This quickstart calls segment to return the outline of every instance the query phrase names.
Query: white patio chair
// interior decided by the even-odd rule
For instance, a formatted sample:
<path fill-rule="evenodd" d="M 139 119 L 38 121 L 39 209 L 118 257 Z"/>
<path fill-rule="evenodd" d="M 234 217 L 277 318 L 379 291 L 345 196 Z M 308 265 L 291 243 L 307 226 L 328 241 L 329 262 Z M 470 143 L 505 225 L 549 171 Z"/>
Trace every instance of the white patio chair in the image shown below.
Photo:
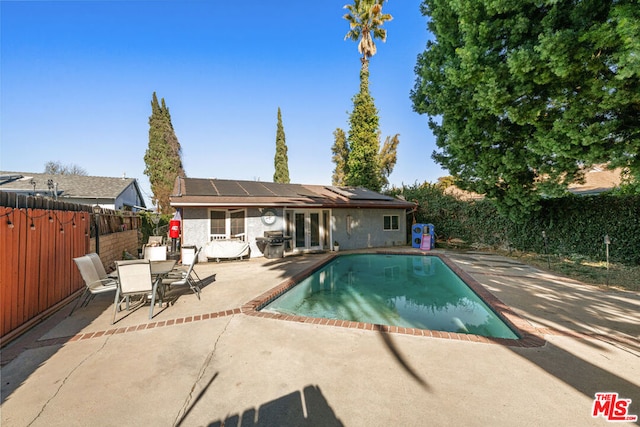
<path fill-rule="evenodd" d="M 114 314 L 112 324 L 115 323 L 116 315 L 120 308 L 123 301 L 127 300 L 127 309 L 129 309 L 129 303 L 128 298 L 132 296 L 142 296 L 141 304 L 145 303 L 147 295 L 151 294 L 151 304 L 149 314 L 149 319 L 152 319 L 154 306 L 156 301 L 158 281 L 152 281 L 150 262 L 147 260 L 129 260 L 125 261 L 116 261 L 118 276 L 118 284 L 114 304 Z"/>
<path fill-rule="evenodd" d="M 191 263 L 197 263 L 198 261 L 199 255 L 203 247 L 197 248 L 197 246 L 194 246 L 196 250 L 192 258 Z M 189 263 L 185 263 L 183 259 L 182 264 L 182 266 L 177 268 L 176 270 L 180 270 L 185 271 L 188 269 Z M 198 276 L 197 272 L 193 268 L 192 273 L 195 277 L 197 280 L 197 282 L 201 282 L 201 278 Z"/>
<path fill-rule="evenodd" d="M 143 259 L 153 261 L 162 260 L 166 260 L 167 258 L 168 246 L 155 246 L 145 245 L 143 248 Z"/>
<path fill-rule="evenodd" d="M 87 255 L 93 262 L 97 272 L 100 279 L 114 279 L 118 275 L 115 273 L 110 275 L 106 271 L 103 264 L 101 259 L 97 253 L 89 253 Z"/>
<path fill-rule="evenodd" d="M 162 245 L 163 243 L 164 236 L 150 236 L 149 235 L 147 244 L 151 244 L 154 243 L 158 245 Z"/>
<path fill-rule="evenodd" d="M 193 271 L 196 260 L 201 248 L 196 251 L 194 258 L 194 262 L 191 263 L 186 271 L 175 270 L 162 280 L 162 285 L 175 286 L 188 285 L 193 292 L 197 295 L 198 299 L 200 299 L 200 294 L 201 290 L 199 286 L 199 279 L 197 282 L 193 276 L 196 273 Z"/>
<path fill-rule="evenodd" d="M 85 290 L 78 298 L 73 308 L 69 314 L 69 316 L 74 312 L 81 300 L 84 300 L 81 306 L 85 306 L 98 294 L 115 291 L 117 290 L 117 280 L 109 277 L 101 277 L 91 257 L 87 255 L 73 259 L 85 283 Z M 103 267 L 101 271 L 105 271 Z"/>

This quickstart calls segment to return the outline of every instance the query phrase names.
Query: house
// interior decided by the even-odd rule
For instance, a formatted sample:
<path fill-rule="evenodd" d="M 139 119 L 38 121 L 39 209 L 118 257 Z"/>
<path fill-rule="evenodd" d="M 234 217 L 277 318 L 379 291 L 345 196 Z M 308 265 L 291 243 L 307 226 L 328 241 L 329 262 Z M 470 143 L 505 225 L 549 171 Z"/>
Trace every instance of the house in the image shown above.
<path fill-rule="evenodd" d="M 608 169 L 606 164 L 599 164 L 590 167 L 584 171 L 584 180 L 569 184 L 567 188 L 568 193 L 581 196 L 595 195 L 612 190 L 621 186 L 622 180 L 623 168 Z M 450 185 L 444 189 L 444 194 L 452 196 L 460 200 L 468 201 L 475 200 L 482 200 L 485 195 L 463 190 L 454 185 Z"/>
<path fill-rule="evenodd" d="M 602 193 L 619 187 L 622 182 L 622 168 L 611 169 L 607 169 L 606 165 L 603 164 L 599 165 L 595 165 L 586 170 L 584 174 L 584 182 L 578 183 L 573 183 L 568 186 L 568 191 L 577 195 L 593 195 Z"/>
<path fill-rule="evenodd" d="M 248 243 L 251 257 L 264 256 L 256 242 L 270 233 L 281 233 L 285 238 L 284 251 L 292 253 L 321 250 L 333 250 L 338 242 L 340 250 L 400 245 L 407 245 L 407 212 L 414 208 L 415 204 L 361 188 L 276 183 L 252 181 L 188 178 L 178 177 L 171 198 L 171 206 L 180 211 L 182 222 L 182 245 L 205 246 L 211 241 L 236 239 Z M 200 260 L 207 259 L 204 251 L 200 256 Z"/>
<path fill-rule="evenodd" d="M 8 172 L 0 171 L 0 191 L 12 192 L 24 195 L 49 197 L 66 202 L 90 205 L 99 205 L 103 208 L 118 210 L 136 211 L 147 209 L 136 179 L 123 177 L 102 177 L 75 175 L 56 175 L 26 172 Z"/>

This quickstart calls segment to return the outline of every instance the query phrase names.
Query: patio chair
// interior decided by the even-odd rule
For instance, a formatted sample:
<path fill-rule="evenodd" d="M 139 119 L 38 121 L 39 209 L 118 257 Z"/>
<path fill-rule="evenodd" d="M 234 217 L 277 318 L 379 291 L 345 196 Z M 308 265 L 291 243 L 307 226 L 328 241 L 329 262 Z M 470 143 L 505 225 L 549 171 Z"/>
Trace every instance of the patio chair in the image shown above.
<path fill-rule="evenodd" d="M 151 294 L 151 304 L 149 314 L 149 319 L 152 319 L 154 306 L 156 301 L 158 281 L 152 281 L 150 261 L 146 260 L 127 260 L 125 261 L 116 261 L 117 270 L 119 279 L 114 302 L 114 312 L 112 324 L 116 322 L 116 315 L 120 308 L 123 301 L 127 301 L 127 309 L 129 309 L 129 302 L 128 298 L 132 296 L 142 296 L 141 305 L 146 301 L 146 297 Z"/>
<path fill-rule="evenodd" d="M 194 262 L 191 263 L 186 271 L 175 270 L 162 280 L 162 285 L 175 286 L 188 285 L 200 300 L 200 294 L 201 290 L 199 286 L 199 279 L 197 282 L 192 275 L 195 275 L 194 269 L 195 261 L 196 260 L 201 248 L 196 251 Z"/>
<path fill-rule="evenodd" d="M 85 290 L 78 298 L 73 308 L 69 314 L 70 317 L 82 299 L 83 301 L 81 306 L 85 306 L 98 294 L 114 291 L 116 291 L 118 283 L 116 279 L 106 277 L 106 272 L 101 278 L 91 257 L 87 255 L 73 259 L 85 283 Z M 101 271 L 105 271 L 103 267 Z M 101 261 L 99 266 L 102 266 Z"/>
<path fill-rule="evenodd" d="M 97 253 L 90 253 L 85 256 L 88 256 L 94 264 L 97 272 L 100 279 L 113 279 L 117 277 L 117 273 L 108 274 L 105 269 L 101 259 Z"/>
<path fill-rule="evenodd" d="M 192 246 L 195 250 L 195 252 L 191 258 L 191 263 L 197 263 L 199 255 L 203 247 L 198 248 L 197 246 Z M 189 262 L 185 262 L 184 255 L 184 251 L 183 253 L 182 266 L 177 268 L 177 270 L 180 270 L 185 271 L 187 270 L 190 263 Z M 191 273 L 194 275 L 198 282 L 201 282 L 201 278 L 198 275 L 194 268 Z"/>
<path fill-rule="evenodd" d="M 163 243 L 164 236 L 150 236 L 149 235 L 147 244 L 153 244 L 162 245 Z"/>
<path fill-rule="evenodd" d="M 167 258 L 168 246 L 158 246 L 144 245 L 142 251 L 143 249 L 143 259 L 153 261 L 160 260 L 166 260 Z"/>

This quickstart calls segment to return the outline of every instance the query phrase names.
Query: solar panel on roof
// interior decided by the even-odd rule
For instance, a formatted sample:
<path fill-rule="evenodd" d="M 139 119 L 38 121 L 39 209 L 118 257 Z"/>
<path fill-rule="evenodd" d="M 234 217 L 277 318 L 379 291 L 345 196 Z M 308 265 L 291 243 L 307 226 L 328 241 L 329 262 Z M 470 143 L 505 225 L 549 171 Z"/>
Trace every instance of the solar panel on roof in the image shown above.
<path fill-rule="evenodd" d="M 214 180 L 213 183 L 214 186 L 217 190 L 219 196 L 246 196 L 249 194 L 243 188 L 237 181 L 225 180 Z"/>
<path fill-rule="evenodd" d="M 209 195 L 216 194 L 214 189 L 211 184 L 210 180 L 204 179 L 184 179 L 185 188 L 182 194 L 189 195 Z"/>
<path fill-rule="evenodd" d="M 254 196 L 276 196 L 263 182 L 255 181 L 244 181 L 239 184 L 244 188 L 242 189 L 246 190 L 249 195 Z"/>
<path fill-rule="evenodd" d="M 369 190 L 365 188 L 355 187 L 344 187 L 328 186 L 327 189 L 351 200 L 395 200 L 391 197 Z"/>

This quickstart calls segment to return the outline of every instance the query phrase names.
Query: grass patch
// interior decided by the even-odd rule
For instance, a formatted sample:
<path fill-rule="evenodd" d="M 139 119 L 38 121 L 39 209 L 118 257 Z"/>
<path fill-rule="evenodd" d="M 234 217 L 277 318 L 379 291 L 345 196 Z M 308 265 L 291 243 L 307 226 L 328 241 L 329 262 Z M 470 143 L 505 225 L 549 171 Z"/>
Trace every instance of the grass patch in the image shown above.
<path fill-rule="evenodd" d="M 563 275 L 585 283 L 600 286 L 620 287 L 619 288 L 636 291 L 640 290 L 640 266 L 630 266 L 614 263 L 609 263 L 608 269 L 605 261 L 595 261 L 577 257 L 538 254 L 536 253 L 517 253 L 513 252 L 512 254 L 503 254 L 535 267 Z"/>
<path fill-rule="evenodd" d="M 462 250 L 479 250 L 493 252 L 511 258 L 540 269 L 562 275 L 584 283 L 604 287 L 612 287 L 635 291 L 640 291 L 640 266 L 631 266 L 614 263 L 609 263 L 608 269 L 605 261 L 590 260 L 580 255 L 567 256 L 549 255 L 528 252 L 493 250 L 488 248 L 468 247 L 458 244 L 450 244 L 438 242 L 438 248 Z"/>

